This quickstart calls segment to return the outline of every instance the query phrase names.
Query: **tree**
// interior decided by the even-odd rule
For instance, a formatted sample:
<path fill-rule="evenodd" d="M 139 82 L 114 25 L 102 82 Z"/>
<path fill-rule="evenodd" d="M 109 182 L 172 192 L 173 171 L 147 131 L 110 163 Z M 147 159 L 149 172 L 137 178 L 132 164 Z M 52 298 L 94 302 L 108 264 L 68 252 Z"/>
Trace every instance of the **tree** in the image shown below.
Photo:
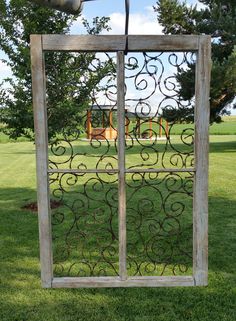
<path fill-rule="evenodd" d="M 158 15 L 158 20 L 164 28 L 163 30 L 165 34 L 207 34 L 212 36 L 212 68 L 210 100 L 210 111 L 211 121 L 220 121 L 222 114 L 228 113 L 227 109 L 232 102 L 236 109 L 236 103 L 233 103 L 236 93 L 236 4 L 235 0 L 199 0 L 199 2 L 205 5 L 199 10 L 196 5 L 188 6 L 185 2 L 181 2 L 177 0 L 159 0 L 154 8 Z M 179 93 L 181 98 L 189 100 L 194 94 L 192 85 L 194 76 L 194 65 L 191 65 L 188 71 L 184 70 L 180 70 L 177 76 L 177 79 L 181 86 Z"/>
<path fill-rule="evenodd" d="M 14 139 L 23 135 L 33 139 L 33 120 L 31 86 L 31 74 L 30 51 L 29 45 L 30 39 L 30 34 L 45 34 L 49 33 L 56 34 L 60 33 L 67 34 L 72 24 L 77 16 L 68 15 L 60 12 L 45 8 L 25 0 L 0 0 L 0 48 L 5 52 L 8 57 L 7 63 L 11 68 L 13 76 L 5 80 L 5 85 L 0 87 L 0 104 L 1 108 L 0 121 L 5 123 L 4 132 Z M 106 62 L 100 64 L 95 73 L 89 71 L 89 66 L 94 58 L 94 54 L 79 54 L 53 52 L 45 54 L 45 58 L 47 69 L 47 100 L 49 123 L 49 137 L 53 137 L 69 126 L 81 126 L 81 115 L 84 109 L 88 107 L 90 101 L 89 96 L 90 92 L 95 89 L 99 90 L 99 82 L 111 69 L 111 65 Z M 104 17 L 100 18 L 94 18 L 92 26 L 89 25 L 87 21 L 83 22 L 89 33 L 98 34 L 104 29 L 109 30 L 108 23 L 109 19 Z M 81 79 L 83 75 L 83 82 Z"/>

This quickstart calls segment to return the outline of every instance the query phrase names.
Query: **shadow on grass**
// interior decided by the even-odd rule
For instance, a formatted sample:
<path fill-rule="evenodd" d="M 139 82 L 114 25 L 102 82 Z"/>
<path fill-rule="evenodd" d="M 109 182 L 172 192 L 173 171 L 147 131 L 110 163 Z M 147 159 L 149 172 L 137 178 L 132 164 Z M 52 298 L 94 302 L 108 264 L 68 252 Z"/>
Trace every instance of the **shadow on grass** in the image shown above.
<path fill-rule="evenodd" d="M 141 145 L 136 142 L 131 148 L 129 147 L 131 143 L 129 141 L 126 150 L 126 158 L 129 163 L 132 162 L 131 155 L 137 155 L 137 157 L 133 160 L 135 164 L 141 164 L 150 163 L 150 166 L 158 166 L 162 167 L 161 163 L 163 154 L 165 166 L 169 167 L 170 156 L 179 154 L 184 157 L 184 153 L 191 153 L 194 146 L 189 146 L 182 143 L 176 142 L 175 140 L 171 141 L 172 146 L 168 143 L 162 141 L 158 141 L 153 145 L 147 140 L 146 142 L 141 141 Z M 78 153 L 77 161 L 78 163 L 81 156 L 81 162 L 89 164 L 94 157 L 94 166 L 98 160 L 99 161 L 101 156 L 113 156 L 117 157 L 117 151 L 113 143 L 108 143 L 102 142 L 100 146 L 92 147 L 89 142 L 81 144 L 81 142 L 77 142 L 73 147 L 73 157 Z M 210 153 L 232 153 L 236 152 L 236 139 L 235 141 L 213 142 L 210 143 Z M 60 162 L 64 158 L 68 157 L 72 152 L 71 148 L 65 146 L 65 153 L 61 156 L 56 156 L 49 152 L 49 158 L 56 162 Z M 148 155 L 148 160 L 145 161 L 142 159 L 143 155 Z M 158 152 L 158 165 L 156 158 Z M 84 157 L 88 157 L 87 163 Z M 76 162 L 75 164 L 72 166 L 76 166 Z M 165 152 L 167 154 L 164 156 Z M 180 162 L 180 167 L 182 166 Z"/>
<path fill-rule="evenodd" d="M 210 145 L 210 153 L 235 153 L 236 151 L 236 139 L 235 137 L 235 141 L 231 141 L 217 142 L 211 142 Z"/>
<path fill-rule="evenodd" d="M 24 152 L 25 151 L 14 151 L 14 155 L 36 155 L 36 150 L 32 148 L 31 150 L 28 150 Z M 8 153 L 5 152 L 4 154 L 12 154 L 12 152 L 8 152 Z"/>
<path fill-rule="evenodd" d="M 31 257 L 38 257 L 38 219 L 36 214 L 26 210 L 21 210 L 23 205 L 36 199 L 36 193 L 34 189 L 20 188 L 0 188 L 1 208 L 1 213 L 0 217 L 1 221 L 0 227 L 1 243 L 1 252 L 0 250 L 1 262 L 0 266 L 2 269 L 2 262 L 10 263 L 14 262 L 18 262 L 18 260 L 24 260 Z M 6 267 L 6 271 L 10 271 Z"/>

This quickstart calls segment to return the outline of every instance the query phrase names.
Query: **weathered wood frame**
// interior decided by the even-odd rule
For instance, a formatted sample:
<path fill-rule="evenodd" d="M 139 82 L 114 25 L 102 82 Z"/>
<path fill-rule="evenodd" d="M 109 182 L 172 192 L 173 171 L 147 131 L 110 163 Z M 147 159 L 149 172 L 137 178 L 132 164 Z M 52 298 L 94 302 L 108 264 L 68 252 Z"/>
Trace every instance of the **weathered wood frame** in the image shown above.
<path fill-rule="evenodd" d="M 209 36 L 128 36 L 128 52 L 153 51 L 193 51 L 197 54 L 196 77 L 196 86 L 195 90 L 196 98 L 195 123 L 195 165 L 194 169 L 175 170 L 171 169 L 163 170 L 142 170 L 142 172 L 165 172 L 186 172 L 191 171 L 195 173 L 193 207 L 193 276 L 127 277 L 126 268 L 126 232 L 125 193 L 125 174 L 133 171 L 125 169 L 124 160 L 125 123 L 124 76 L 124 54 L 127 43 L 127 38 L 123 36 L 90 36 L 48 35 L 31 35 L 31 42 L 32 78 L 36 144 L 37 179 L 40 246 L 41 274 L 42 284 L 44 288 L 75 287 L 143 287 L 174 286 L 198 286 L 207 285 L 208 271 L 208 151 L 209 101 L 211 53 L 211 41 Z M 118 97 L 119 148 L 118 152 L 119 160 L 119 170 L 112 171 L 119 173 L 119 277 L 86 277 L 76 278 L 70 277 L 54 278 L 52 268 L 53 263 L 52 256 L 52 243 L 48 177 L 49 172 L 48 163 L 48 148 L 46 98 L 45 84 L 46 82 L 43 51 L 102 52 L 117 52 L 117 75 Z M 73 170 L 61 170 L 65 172 L 73 172 Z"/>

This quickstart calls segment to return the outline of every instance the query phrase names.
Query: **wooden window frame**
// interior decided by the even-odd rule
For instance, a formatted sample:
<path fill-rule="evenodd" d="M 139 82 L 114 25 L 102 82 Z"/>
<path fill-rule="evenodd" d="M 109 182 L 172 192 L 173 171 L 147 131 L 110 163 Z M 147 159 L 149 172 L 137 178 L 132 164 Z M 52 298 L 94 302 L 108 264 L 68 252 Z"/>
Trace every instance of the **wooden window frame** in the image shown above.
<path fill-rule="evenodd" d="M 66 287 L 70 288 L 87 287 L 150 287 L 173 286 L 202 286 L 207 285 L 208 279 L 208 187 L 209 111 L 210 73 L 211 59 L 211 38 L 205 35 L 197 36 L 184 35 L 166 36 L 143 36 L 139 35 L 129 36 L 114 36 L 110 35 L 102 36 L 40 35 L 31 35 L 32 84 L 36 145 L 37 181 L 40 251 L 41 273 L 42 286 L 46 288 L 52 288 Z M 117 81 L 118 91 L 117 100 L 119 107 L 118 111 L 119 127 L 119 148 L 118 152 L 119 162 L 119 277 L 53 277 L 52 243 L 49 188 L 48 177 L 49 172 L 48 163 L 48 144 L 46 94 L 46 82 L 44 58 L 44 51 L 91 52 L 117 52 L 117 61 L 118 69 Z M 197 56 L 195 95 L 196 99 L 195 118 L 195 149 L 193 213 L 193 275 L 187 276 L 126 277 L 126 224 L 125 201 L 125 172 L 124 156 L 125 122 L 124 113 L 125 105 L 124 80 L 124 56 L 128 40 L 128 52 L 147 52 L 194 51 Z"/>

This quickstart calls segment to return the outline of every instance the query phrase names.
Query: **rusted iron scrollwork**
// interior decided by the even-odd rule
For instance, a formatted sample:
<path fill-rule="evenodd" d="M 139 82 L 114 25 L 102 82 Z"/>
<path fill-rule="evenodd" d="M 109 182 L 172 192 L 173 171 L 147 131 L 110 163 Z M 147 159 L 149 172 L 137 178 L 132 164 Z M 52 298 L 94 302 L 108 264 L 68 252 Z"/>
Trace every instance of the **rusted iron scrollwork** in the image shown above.
<path fill-rule="evenodd" d="M 140 275 L 180 275 L 186 273 L 192 265 L 192 210 L 194 149 L 194 132 L 193 125 L 184 124 L 181 120 L 181 111 L 192 111 L 194 107 L 194 101 L 184 101 L 179 94 L 179 86 L 176 75 L 182 68 L 186 69 L 195 62 L 195 55 L 191 53 L 143 53 L 134 56 L 130 54 L 127 56 L 126 73 L 127 77 L 126 82 L 127 89 L 126 96 L 126 102 L 133 106 L 134 117 L 128 121 L 134 124 L 126 134 L 126 146 L 127 150 L 126 167 L 129 173 L 126 178 L 127 190 L 127 248 L 128 272 L 129 276 Z M 180 128 L 178 138 L 175 134 L 178 127 Z M 160 140 L 160 132 L 162 132 L 163 141 Z M 135 157 L 131 156 L 135 153 Z"/>
<path fill-rule="evenodd" d="M 127 268 L 129 276 L 144 275 L 184 275 L 192 265 L 192 202 L 194 171 L 194 126 L 182 121 L 181 111 L 194 110 L 194 101 L 186 101 L 179 94 L 179 84 L 176 76 L 181 69 L 186 70 L 196 61 L 193 53 L 172 53 L 147 53 L 127 54 L 125 63 L 126 85 L 125 108 L 126 126 L 125 130 L 126 146 L 126 191 L 127 201 L 126 205 L 127 221 Z M 116 57 L 111 54 L 93 54 L 87 71 L 81 78 L 81 84 L 75 85 L 72 94 L 74 95 L 107 64 L 108 72 L 89 95 L 90 107 L 82 111 L 80 128 L 71 132 L 67 131 L 51 142 L 50 167 L 51 195 L 62 203 L 61 207 L 52 211 L 55 274 L 61 276 L 111 276 L 119 274 L 118 205 L 118 178 L 119 172 L 117 150 L 117 110 Z M 76 69 L 71 69 L 70 86 L 76 78 Z M 57 71 L 50 67 L 51 73 Z"/>

